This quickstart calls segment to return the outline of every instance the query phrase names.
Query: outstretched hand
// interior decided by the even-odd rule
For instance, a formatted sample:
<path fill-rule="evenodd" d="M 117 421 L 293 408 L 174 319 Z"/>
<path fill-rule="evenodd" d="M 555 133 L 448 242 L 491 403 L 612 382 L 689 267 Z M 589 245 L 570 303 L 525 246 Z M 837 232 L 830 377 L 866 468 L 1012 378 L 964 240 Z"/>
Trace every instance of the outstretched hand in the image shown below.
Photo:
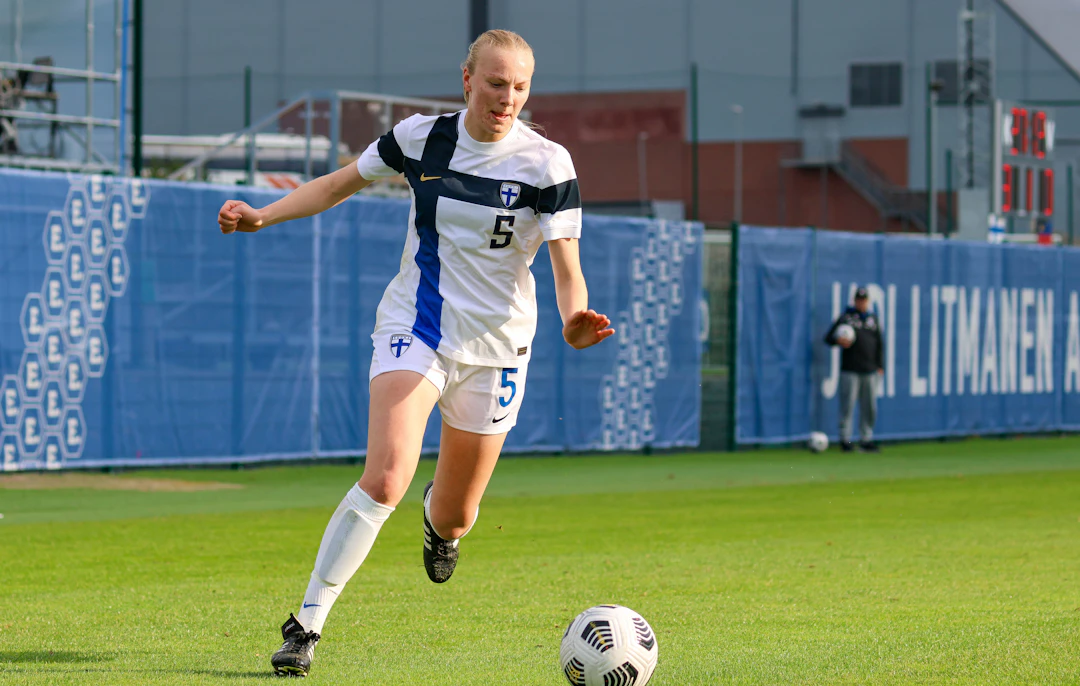
<path fill-rule="evenodd" d="M 235 231 L 246 232 L 257 232 L 263 225 L 263 219 L 260 212 L 251 207 L 246 202 L 235 200 L 227 200 L 219 212 L 218 223 L 222 234 L 230 234 Z"/>
<path fill-rule="evenodd" d="M 576 349 L 584 349 L 600 342 L 615 333 L 614 329 L 610 327 L 611 321 L 606 315 L 600 314 L 591 309 L 577 312 L 564 324 L 563 335 L 567 343 Z"/>

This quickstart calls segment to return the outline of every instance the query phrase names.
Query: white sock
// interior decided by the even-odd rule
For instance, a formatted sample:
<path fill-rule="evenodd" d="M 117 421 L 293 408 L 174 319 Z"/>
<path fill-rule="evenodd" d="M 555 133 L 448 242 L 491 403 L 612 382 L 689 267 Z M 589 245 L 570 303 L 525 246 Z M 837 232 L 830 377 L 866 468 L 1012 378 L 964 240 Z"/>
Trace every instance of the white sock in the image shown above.
<path fill-rule="evenodd" d="M 429 522 L 432 520 L 430 508 L 431 497 L 433 492 L 433 488 L 428 491 L 423 504 L 426 516 Z M 464 533 L 458 539 L 443 539 L 448 540 L 456 544 L 462 538 L 469 533 L 474 526 L 479 516 L 479 508 L 478 506 L 474 520 L 474 521 Z M 436 532 L 440 537 L 442 536 Z"/>
<path fill-rule="evenodd" d="M 383 524 L 396 509 L 376 502 L 356 484 L 346 495 L 329 521 L 324 534 L 302 606 L 296 617 L 299 622 L 306 630 L 321 633 L 330 610 L 344 586 L 355 573 L 367 556 Z"/>

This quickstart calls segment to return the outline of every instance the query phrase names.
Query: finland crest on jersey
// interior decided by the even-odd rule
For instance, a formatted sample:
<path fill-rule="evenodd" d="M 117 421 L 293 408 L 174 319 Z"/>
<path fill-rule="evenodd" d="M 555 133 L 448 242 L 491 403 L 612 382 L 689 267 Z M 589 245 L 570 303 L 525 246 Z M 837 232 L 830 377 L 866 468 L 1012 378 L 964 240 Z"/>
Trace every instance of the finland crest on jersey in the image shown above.
<path fill-rule="evenodd" d="M 446 115 L 408 117 L 367 148 L 356 163 L 361 176 L 370 180 L 404 173 L 413 193 L 401 270 L 387 288 L 378 309 L 376 333 L 394 333 L 400 348 L 391 350 L 398 358 L 412 342 L 409 334 L 441 354 L 463 363 L 510 368 L 526 361 L 536 326 L 535 283 L 529 268 L 543 241 L 581 237 L 580 197 L 574 167 L 567 150 L 518 122 L 498 143 L 478 143 L 465 131 L 463 111 Z"/>
<path fill-rule="evenodd" d="M 406 352 L 412 343 L 413 339 L 412 335 L 400 334 L 393 334 L 390 339 L 390 349 L 396 358 L 400 358 L 403 353 Z"/>
<path fill-rule="evenodd" d="M 519 184 L 504 182 L 500 188 L 500 196 L 503 200 L 503 204 L 508 208 L 512 208 L 520 194 L 521 188 Z"/>

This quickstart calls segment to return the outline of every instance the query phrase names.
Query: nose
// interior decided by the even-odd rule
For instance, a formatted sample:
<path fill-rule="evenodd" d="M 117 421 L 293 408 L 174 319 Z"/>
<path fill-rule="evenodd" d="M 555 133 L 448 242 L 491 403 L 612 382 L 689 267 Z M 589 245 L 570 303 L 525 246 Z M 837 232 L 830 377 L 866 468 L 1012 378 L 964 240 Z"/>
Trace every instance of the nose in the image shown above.
<path fill-rule="evenodd" d="M 514 103 L 514 94 L 515 94 L 513 85 L 509 84 L 500 89 L 500 104 L 505 106 L 512 107 Z"/>

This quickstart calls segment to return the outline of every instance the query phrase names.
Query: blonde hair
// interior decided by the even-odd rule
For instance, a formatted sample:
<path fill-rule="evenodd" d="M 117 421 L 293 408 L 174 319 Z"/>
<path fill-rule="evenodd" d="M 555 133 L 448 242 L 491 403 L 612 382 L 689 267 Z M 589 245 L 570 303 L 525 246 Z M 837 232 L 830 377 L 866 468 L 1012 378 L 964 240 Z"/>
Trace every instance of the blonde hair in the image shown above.
<path fill-rule="evenodd" d="M 531 47 L 522 36 L 512 31 L 500 29 L 493 29 L 485 32 L 476 38 L 469 46 L 465 60 L 461 64 L 461 68 L 471 75 L 475 70 L 481 50 L 488 47 L 523 50 L 533 56 L 533 52 Z M 468 92 L 463 92 L 466 103 L 468 102 Z"/>

